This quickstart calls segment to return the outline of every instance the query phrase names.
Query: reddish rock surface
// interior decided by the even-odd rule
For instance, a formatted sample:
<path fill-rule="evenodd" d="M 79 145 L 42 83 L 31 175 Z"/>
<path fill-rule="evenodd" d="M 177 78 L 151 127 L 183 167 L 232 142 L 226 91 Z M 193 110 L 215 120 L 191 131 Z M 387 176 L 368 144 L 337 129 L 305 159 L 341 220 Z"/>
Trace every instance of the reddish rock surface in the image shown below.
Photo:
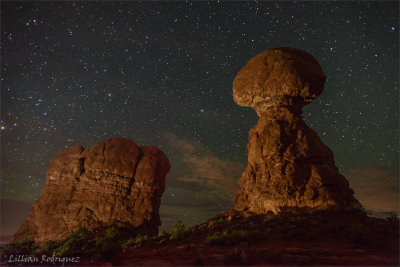
<path fill-rule="evenodd" d="M 84 259 L 78 264 L 82 266 L 94 265 L 99 266 L 105 263 L 115 266 L 326 266 L 398 266 L 399 258 L 399 249 L 398 220 L 393 218 L 389 219 L 368 218 L 361 213 L 352 213 L 328 210 L 314 211 L 307 213 L 296 214 L 283 212 L 277 215 L 254 214 L 229 210 L 221 213 L 202 224 L 194 226 L 186 231 L 185 237 L 179 240 L 171 240 L 168 234 L 145 241 L 141 247 L 131 247 L 119 254 L 102 262 L 91 263 L 90 260 Z"/>
<path fill-rule="evenodd" d="M 238 194 L 234 198 L 235 209 L 242 211 L 248 211 L 257 213 L 278 212 L 286 208 L 341 209 L 348 209 L 361 208 L 360 203 L 353 197 L 354 193 L 345 177 L 341 175 L 335 165 L 332 151 L 321 141 L 316 132 L 311 129 L 306 125 L 301 116 L 303 106 L 309 103 L 323 92 L 325 76 L 321 67 L 315 59 L 309 54 L 300 50 L 291 48 L 276 48 L 264 51 L 249 61 L 245 67 L 239 72 L 233 83 L 233 94 L 235 102 L 240 105 L 254 107 L 259 117 L 257 125 L 252 128 L 249 135 L 248 152 L 248 165 L 239 181 L 241 188 Z"/>
<path fill-rule="evenodd" d="M 50 240 L 60 240 L 64 239 L 81 227 L 94 230 L 112 225 L 119 227 L 135 229 L 140 232 L 153 235 L 158 233 L 158 227 L 161 223 L 159 213 L 159 208 L 165 185 L 165 178 L 170 168 L 169 160 L 162 151 L 155 147 L 139 147 L 131 140 L 123 138 L 112 138 L 112 139 L 99 142 L 90 149 L 86 149 L 78 145 L 61 151 L 54 156 L 48 167 L 46 185 L 41 196 L 34 203 L 30 213 L 22 225 L 14 236 L 14 241 L 32 238 L 37 242 L 42 242 Z"/>

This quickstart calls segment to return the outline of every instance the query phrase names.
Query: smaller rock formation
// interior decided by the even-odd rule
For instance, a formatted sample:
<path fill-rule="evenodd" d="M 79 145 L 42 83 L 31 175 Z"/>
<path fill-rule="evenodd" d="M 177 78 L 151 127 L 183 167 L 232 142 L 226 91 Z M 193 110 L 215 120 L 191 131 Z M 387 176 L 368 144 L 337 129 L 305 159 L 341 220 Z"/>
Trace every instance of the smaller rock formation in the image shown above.
<path fill-rule="evenodd" d="M 333 153 L 320 139 L 315 131 L 307 127 L 301 116 L 303 106 L 308 104 L 322 93 L 326 78 L 320 65 L 311 55 L 301 50 L 290 48 L 276 48 L 264 51 L 249 61 L 237 75 L 233 83 L 233 96 L 236 103 L 241 106 L 248 106 L 255 109 L 259 117 L 257 125 L 252 128 L 249 135 L 248 152 L 248 165 L 239 181 L 241 189 L 234 199 L 235 209 L 239 211 L 249 211 L 257 213 L 278 212 L 285 208 L 342 209 L 361 208 L 360 204 L 353 196 L 353 192 L 344 176 L 339 173 L 334 161 Z"/>
<path fill-rule="evenodd" d="M 48 167 L 46 185 L 41 196 L 34 203 L 30 213 L 22 225 L 14 236 L 14 241 L 25 239 L 33 239 L 37 242 L 44 242 L 50 240 L 56 241 L 64 239 L 81 227 L 91 230 L 103 229 L 111 225 L 134 230 L 149 235 L 154 235 L 158 233 L 158 227 L 161 223 L 159 213 L 161 198 L 165 188 L 165 178 L 170 168 L 169 160 L 162 151 L 155 147 L 139 147 L 131 140 L 123 138 L 112 138 L 112 139 L 99 142 L 90 149 L 86 149 L 78 145 L 62 150 L 54 156 Z"/>

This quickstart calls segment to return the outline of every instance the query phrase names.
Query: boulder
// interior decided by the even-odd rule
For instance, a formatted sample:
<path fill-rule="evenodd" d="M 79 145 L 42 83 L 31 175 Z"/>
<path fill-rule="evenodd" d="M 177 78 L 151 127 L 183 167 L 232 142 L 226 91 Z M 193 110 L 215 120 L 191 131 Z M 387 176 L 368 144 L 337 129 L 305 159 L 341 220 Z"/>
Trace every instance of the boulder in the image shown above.
<path fill-rule="evenodd" d="M 93 231 L 99 230 L 111 226 L 115 226 L 149 235 L 157 235 L 158 227 L 161 223 L 159 213 L 161 198 L 165 188 L 165 179 L 170 167 L 168 159 L 162 151 L 155 147 L 138 147 L 134 141 L 124 138 L 114 138 L 96 143 L 90 150 L 78 145 L 63 150 L 56 154 L 50 162 L 46 173 L 47 179 L 42 195 L 34 203 L 30 213 L 14 236 L 14 241 L 26 239 L 33 239 L 37 242 L 56 241 L 66 238 L 81 227 Z"/>

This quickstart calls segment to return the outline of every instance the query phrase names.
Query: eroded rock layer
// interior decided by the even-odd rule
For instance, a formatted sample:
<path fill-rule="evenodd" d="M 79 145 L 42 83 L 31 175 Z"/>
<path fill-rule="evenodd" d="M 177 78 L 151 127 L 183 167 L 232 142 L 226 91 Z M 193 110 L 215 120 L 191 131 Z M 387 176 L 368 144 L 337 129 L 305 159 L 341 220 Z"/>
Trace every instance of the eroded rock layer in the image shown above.
<path fill-rule="evenodd" d="M 22 225 L 14 236 L 14 240 L 33 239 L 37 242 L 42 242 L 50 240 L 63 240 L 81 227 L 91 230 L 101 229 L 112 225 L 117 227 L 130 228 L 142 233 L 153 235 L 158 233 L 158 227 L 161 223 L 159 213 L 161 198 L 165 188 L 165 178 L 170 168 L 169 160 L 162 151 L 155 147 L 139 147 L 131 140 L 123 138 L 112 138 L 112 139 L 99 142 L 90 149 L 86 149 L 78 145 L 61 151 L 54 156 L 49 165 L 46 174 L 46 185 L 41 196 L 34 203 L 30 213 Z"/>
<path fill-rule="evenodd" d="M 257 112 L 259 119 L 257 125 L 252 128 L 249 135 L 248 152 L 248 165 L 239 181 L 241 189 L 234 198 L 235 209 L 241 211 L 249 211 L 257 213 L 278 212 L 284 209 L 298 208 L 325 209 L 333 208 L 346 210 L 361 207 L 360 203 L 356 200 L 346 178 L 339 173 L 334 161 L 333 153 L 320 139 L 316 133 L 306 125 L 301 116 L 303 106 L 309 103 L 323 92 L 325 76 L 318 62 L 309 54 L 300 50 L 291 48 L 277 48 L 264 51 L 251 60 L 238 74 L 234 81 L 233 92 L 235 102 L 240 105 L 253 107 Z"/>

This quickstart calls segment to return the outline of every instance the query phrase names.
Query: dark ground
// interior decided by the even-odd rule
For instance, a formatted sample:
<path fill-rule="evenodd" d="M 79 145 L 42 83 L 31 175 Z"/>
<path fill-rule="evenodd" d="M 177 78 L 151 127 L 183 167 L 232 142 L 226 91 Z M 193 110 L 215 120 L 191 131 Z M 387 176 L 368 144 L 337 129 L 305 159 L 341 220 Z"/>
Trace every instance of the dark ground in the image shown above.
<path fill-rule="evenodd" d="M 171 240 L 168 234 L 153 240 L 149 240 L 141 248 L 129 248 L 118 256 L 111 258 L 106 262 L 115 265 L 174 265 L 185 266 L 202 265 L 206 266 L 217 265 L 321 265 L 399 266 L 399 229 L 398 220 L 394 217 L 387 219 L 369 218 L 363 215 L 327 213 L 299 215 L 283 214 L 279 216 L 267 215 L 252 215 L 242 216 L 231 211 L 227 211 L 211 219 L 207 223 L 185 230 L 180 240 Z"/>
<path fill-rule="evenodd" d="M 108 239 L 98 239 L 108 245 L 101 247 L 101 252 L 95 254 L 91 251 L 82 249 L 91 239 L 87 237 L 76 242 L 77 246 L 70 246 L 71 250 L 63 252 L 68 255 L 81 255 L 80 262 L 72 265 L 89 266 L 189 266 L 250 265 L 260 266 L 271 265 L 293 265 L 297 266 L 322 265 L 399 266 L 399 222 L 397 217 L 393 216 L 386 219 L 371 218 L 366 216 L 363 212 L 341 213 L 335 212 L 320 212 L 282 213 L 278 215 L 269 214 L 265 215 L 243 214 L 231 210 L 220 213 L 203 224 L 188 228 L 178 223 L 174 231 L 166 232 L 155 238 L 136 238 L 126 246 L 119 250 L 114 246 L 122 241 L 115 234 Z M 2 254 L 2 265 L 7 264 Z"/>

